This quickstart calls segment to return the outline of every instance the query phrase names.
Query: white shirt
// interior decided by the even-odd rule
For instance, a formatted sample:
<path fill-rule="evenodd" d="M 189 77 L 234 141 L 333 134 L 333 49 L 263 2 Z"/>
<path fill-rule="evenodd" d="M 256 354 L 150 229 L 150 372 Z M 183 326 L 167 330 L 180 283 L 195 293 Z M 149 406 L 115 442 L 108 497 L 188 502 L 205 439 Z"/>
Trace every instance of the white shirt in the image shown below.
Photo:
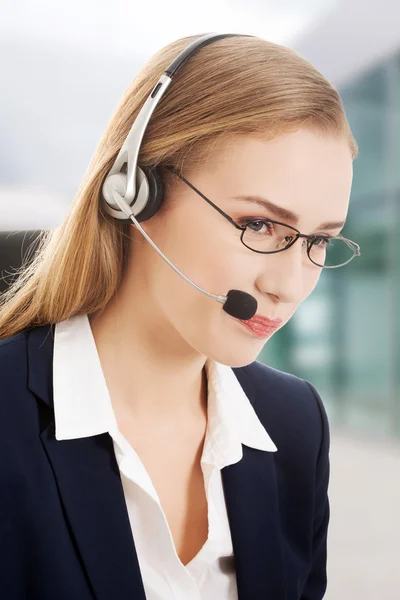
<path fill-rule="evenodd" d="M 207 428 L 201 461 L 208 507 L 208 538 L 196 556 L 185 566 L 179 559 L 167 520 L 151 478 L 135 450 L 119 430 L 88 317 L 80 315 L 56 324 L 54 345 L 53 382 L 56 439 L 63 440 L 92 436 L 108 432 L 113 440 L 115 454 L 120 473 L 128 512 L 147 600 L 238 600 L 233 557 L 233 549 L 222 484 L 221 468 L 240 461 L 243 455 L 242 444 L 265 451 L 277 451 L 276 447 L 260 421 L 231 368 L 211 360 L 206 361 L 208 386 Z"/>

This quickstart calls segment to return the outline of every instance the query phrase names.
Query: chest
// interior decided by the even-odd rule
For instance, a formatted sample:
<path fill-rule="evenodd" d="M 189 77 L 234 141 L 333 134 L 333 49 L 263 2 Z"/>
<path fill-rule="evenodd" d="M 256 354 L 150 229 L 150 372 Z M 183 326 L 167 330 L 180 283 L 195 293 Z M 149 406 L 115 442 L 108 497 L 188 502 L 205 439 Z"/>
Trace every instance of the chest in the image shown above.
<path fill-rule="evenodd" d="M 188 443 L 184 444 L 177 439 L 173 440 L 169 438 L 164 440 L 158 438 L 155 443 L 153 436 L 148 436 L 146 440 L 125 432 L 125 436 L 134 448 L 145 468 L 155 488 L 173 538 L 176 551 L 182 563 L 186 565 L 196 556 L 208 538 L 208 510 L 204 479 L 200 463 L 204 442 L 204 434 L 196 443 L 193 439 Z"/>

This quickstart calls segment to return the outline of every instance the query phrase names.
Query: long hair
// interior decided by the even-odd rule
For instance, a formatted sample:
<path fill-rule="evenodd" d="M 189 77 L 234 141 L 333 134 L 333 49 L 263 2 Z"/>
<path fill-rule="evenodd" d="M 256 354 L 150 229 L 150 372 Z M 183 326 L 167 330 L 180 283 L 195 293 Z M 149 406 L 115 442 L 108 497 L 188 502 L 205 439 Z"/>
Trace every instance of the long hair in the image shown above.
<path fill-rule="evenodd" d="M 279 134 L 295 130 L 303 126 L 347 138 L 353 159 L 358 154 L 358 146 L 352 135 L 339 94 L 334 87 L 317 69 L 291 49 L 256 37 L 231 37 L 216 41 L 196 52 L 179 71 L 150 119 L 140 151 L 138 164 L 150 167 L 173 165 L 180 169 L 198 163 L 216 143 L 236 134 L 252 135 L 270 139 Z M 116 291 L 121 280 L 128 254 L 130 223 L 122 223 L 102 212 L 100 201 L 102 184 L 143 104 L 166 67 L 196 36 L 188 36 L 171 43 L 159 51 L 149 60 L 124 93 L 99 142 L 75 197 L 63 222 L 59 227 L 40 233 L 35 257 L 21 266 L 8 289 L 0 296 L 0 340 L 35 326 L 56 323 L 77 314 L 91 314 L 104 308 Z"/>

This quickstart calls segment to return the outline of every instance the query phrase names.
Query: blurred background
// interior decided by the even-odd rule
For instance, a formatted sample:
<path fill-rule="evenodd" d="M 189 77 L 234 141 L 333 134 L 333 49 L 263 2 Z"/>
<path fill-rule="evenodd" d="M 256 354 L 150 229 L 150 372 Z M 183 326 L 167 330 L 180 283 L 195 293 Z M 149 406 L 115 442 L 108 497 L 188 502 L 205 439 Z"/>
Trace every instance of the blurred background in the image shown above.
<path fill-rule="evenodd" d="M 317 287 L 288 323 L 266 345 L 258 360 L 314 382 L 324 402 L 331 423 L 331 522 L 328 543 L 328 600 L 398 600 L 400 596 L 400 295 L 400 39 L 400 3 L 393 0 L 231 0 L 207 0 L 191 5 L 180 0 L 140 2 L 120 0 L 70 0 L 66 2 L 24 0 L 3 2 L 0 26 L 0 231 L 49 228 L 59 224 L 72 201 L 100 137 L 126 87 L 144 63 L 157 49 L 180 36 L 211 31 L 249 33 L 292 47 L 322 71 L 340 91 L 360 153 L 354 164 L 354 181 L 348 220 L 342 234 L 361 245 L 361 256 L 342 269 L 324 269 Z"/>

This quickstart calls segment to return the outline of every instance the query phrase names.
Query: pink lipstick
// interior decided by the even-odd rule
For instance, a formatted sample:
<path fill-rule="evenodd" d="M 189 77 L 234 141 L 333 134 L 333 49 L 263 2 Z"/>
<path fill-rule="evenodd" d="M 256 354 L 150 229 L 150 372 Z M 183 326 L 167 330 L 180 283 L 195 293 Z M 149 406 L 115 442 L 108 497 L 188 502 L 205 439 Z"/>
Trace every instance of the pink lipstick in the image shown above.
<path fill-rule="evenodd" d="M 252 333 L 258 337 L 266 337 L 270 336 L 273 332 L 277 330 L 282 321 L 281 319 L 271 319 L 255 314 L 252 318 L 248 320 L 244 320 L 238 319 L 238 321 L 248 328 Z"/>

